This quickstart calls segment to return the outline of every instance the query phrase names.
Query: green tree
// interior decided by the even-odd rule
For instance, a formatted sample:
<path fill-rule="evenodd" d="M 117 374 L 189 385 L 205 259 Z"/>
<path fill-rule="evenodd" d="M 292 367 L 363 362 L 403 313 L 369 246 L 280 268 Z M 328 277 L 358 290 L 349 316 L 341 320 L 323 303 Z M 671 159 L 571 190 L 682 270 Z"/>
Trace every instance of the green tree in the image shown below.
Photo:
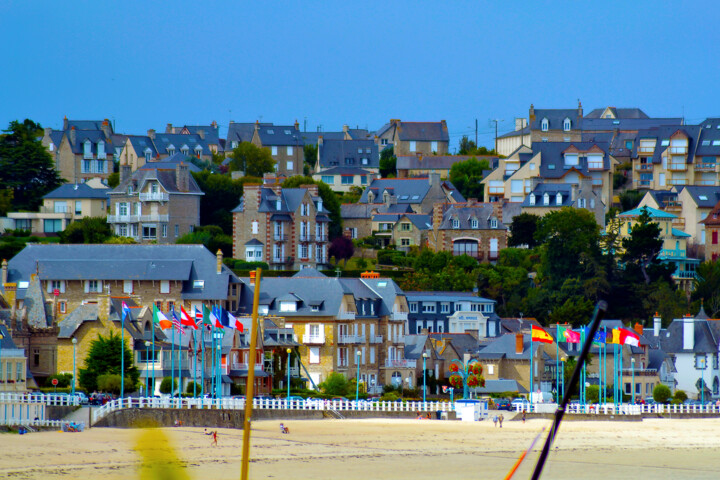
<path fill-rule="evenodd" d="M 12 210 L 36 210 L 41 205 L 43 196 L 61 185 L 63 181 L 55 170 L 52 157 L 40 140 L 43 135 L 42 126 L 26 118 L 21 124 L 18 120 L 10 122 L 9 127 L 0 138 L 0 189 L 12 189 Z"/>
<path fill-rule="evenodd" d="M 258 177 L 262 178 L 265 173 L 270 173 L 275 171 L 275 161 L 272 157 L 269 149 L 258 147 L 249 142 L 241 142 L 232 152 L 230 156 L 229 171 L 240 171 L 244 172 L 245 176 Z"/>
<path fill-rule="evenodd" d="M 59 233 L 60 243 L 71 244 L 96 244 L 103 243 L 110 239 L 113 235 L 112 229 L 108 223 L 106 217 L 85 217 L 80 220 L 70 223 L 65 230 Z"/>
<path fill-rule="evenodd" d="M 648 212 L 647 208 L 641 208 L 641 214 L 636 222 L 633 226 L 630 236 L 623 239 L 622 244 L 624 251 L 622 257 L 622 261 L 626 263 L 633 263 L 639 266 L 646 284 L 650 284 L 651 280 L 648 271 L 649 266 L 654 263 L 658 263 L 657 258 L 662 248 L 663 241 L 660 237 L 660 226 L 655 222 L 653 222 Z"/>
<path fill-rule="evenodd" d="M 97 385 L 99 391 L 117 394 L 121 393 L 121 376 L 118 374 L 104 374 L 97 377 Z M 126 375 L 125 379 L 126 385 L 131 385 L 132 379 Z"/>
<path fill-rule="evenodd" d="M 494 149 L 490 150 L 483 146 L 478 148 L 475 142 L 471 140 L 466 136 L 463 136 L 460 140 L 459 144 L 459 148 L 458 155 L 497 155 Z"/>
<path fill-rule="evenodd" d="M 622 206 L 623 211 L 631 210 L 637 207 L 642 200 L 645 195 L 645 192 L 636 190 L 626 190 L 619 195 L 620 202 Z"/>
<path fill-rule="evenodd" d="M 283 182 L 283 188 L 296 188 L 302 185 L 318 185 L 318 192 L 323 201 L 323 208 L 328 212 L 330 220 L 329 229 L 329 237 L 331 240 L 342 235 L 342 221 L 340 204 L 336 196 L 329 186 L 319 180 L 318 181 L 306 176 L 294 176 L 287 179 Z"/>
<path fill-rule="evenodd" d="M 119 172 L 112 172 L 108 177 L 108 187 L 113 188 L 117 187 L 119 184 Z"/>
<path fill-rule="evenodd" d="M 216 253 L 218 249 L 222 250 L 223 254 L 226 258 L 232 257 L 232 236 L 224 233 L 220 227 L 213 225 L 209 225 L 202 227 L 196 227 L 194 231 L 184 235 L 177 239 L 176 244 L 204 244 L 212 253 Z"/>
<path fill-rule="evenodd" d="M 227 234 L 232 234 L 232 216 L 231 211 L 239 204 L 243 191 L 243 185 L 249 183 L 262 184 L 262 178 L 245 176 L 234 181 L 229 175 L 217 174 L 206 170 L 201 172 L 197 172 L 192 174 L 199 187 L 204 193 L 200 201 L 200 217 L 201 225 L 217 225 Z"/>
<path fill-rule="evenodd" d="M 310 171 L 313 171 L 316 165 L 318 152 L 318 146 L 314 144 L 306 144 L 303 149 L 304 151 L 304 158 L 305 164 L 309 167 Z"/>
<path fill-rule="evenodd" d="M 465 198 L 470 198 L 483 199 L 483 186 L 479 183 L 483 178 L 483 171 L 489 170 L 490 166 L 488 161 L 484 159 L 479 161 L 474 157 L 464 161 L 454 163 L 450 169 L 449 178 L 452 183 Z"/>
<path fill-rule="evenodd" d="M 383 149 L 380 154 L 379 165 L 379 170 L 382 178 L 394 177 L 397 175 L 397 171 L 396 166 L 397 158 L 394 153 L 394 146 L 391 145 Z"/>
<path fill-rule="evenodd" d="M 517 246 L 526 245 L 531 248 L 537 247 L 537 242 L 534 237 L 540 217 L 536 215 L 528 213 L 522 213 L 513 217 L 510 227 L 510 237 L 508 241 L 508 246 Z"/>
<path fill-rule="evenodd" d="M 177 380 L 171 377 L 164 377 L 160 384 L 159 391 L 164 394 L 170 394 L 173 390 L 177 391 L 178 384 Z"/>
<path fill-rule="evenodd" d="M 0 216 L 6 216 L 8 212 L 12 210 L 13 196 L 13 190 L 9 188 L 5 188 L 0 190 Z"/>
<path fill-rule="evenodd" d="M 132 392 L 137 384 L 140 373 L 133 363 L 133 355 L 127 344 L 122 347 L 120 335 L 111 331 L 106 338 L 101 334 L 91 342 L 88 354 L 84 361 L 85 368 L 79 369 L 78 382 L 86 391 L 90 392 L 98 390 L 98 379 L 99 375 L 112 374 L 120 375 L 121 370 L 121 350 L 124 356 L 125 372 L 126 377 L 131 380 L 125 384 L 126 391 Z"/>
<path fill-rule="evenodd" d="M 653 390 L 653 398 L 655 402 L 664 404 L 667 403 L 671 396 L 670 388 L 663 384 L 658 384 Z"/>
<path fill-rule="evenodd" d="M 676 390 L 673 396 L 674 401 L 675 400 L 679 402 L 677 403 L 684 403 L 688 398 L 687 393 L 682 390 Z"/>
<path fill-rule="evenodd" d="M 189 381 L 186 388 L 186 393 L 190 395 L 192 395 L 195 393 L 200 394 L 202 390 L 201 387 L 200 383 L 198 382 Z"/>
<path fill-rule="evenodd" d="M 707 314 L 712 318 L 716 318 L 720 311 L 720 262 L 710 261 L 706 261 L 697 266 L 697 276 L 694 282 L 694 289 L 692 293 L 693 300 L 702 302 Z"/>
<path fill-rule="evenodd" d="M 329 374 L 326 380 L 318 385 L 318 386 L 325 394 L 330 395 L 343 396 L 347 395 L 350 390 L 350 383 L 342 373 L 334 372 Z"/>

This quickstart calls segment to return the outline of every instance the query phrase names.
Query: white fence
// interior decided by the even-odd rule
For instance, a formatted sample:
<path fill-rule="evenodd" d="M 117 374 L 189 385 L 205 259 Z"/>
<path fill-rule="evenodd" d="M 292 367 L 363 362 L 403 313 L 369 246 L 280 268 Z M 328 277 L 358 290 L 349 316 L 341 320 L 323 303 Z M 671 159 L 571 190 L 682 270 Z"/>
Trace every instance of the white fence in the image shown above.
<path fill-rule="evenodd" d="M 54 394 L 32 393 L 19 394 L 17 393 L 0 393 L 0 404 L 23 403 L 21 404 L 34 403 L 40 403 L 51 406 L 80 406 L 80 400 L 78 396 L 73 396 L 65 394 Z"/>
<path fill-rule="evenodd" d="M 309 399 L 305 400 L 295 400 L 256 398 L 253 402 L 253 409 L 296 410 L 320 410 L 387 412 L 421 412 L 454 411 L 453 403 L 445 402 L 381 402 L 338 400 Z M 231 398 L 215 399 L 185 398 L 181 399 L 140 397 L 136 398 L 115 399 L 92 411 L 92 420 L 93 424 L 114 411 L 129 408 L 148 408 L 217 409 L 244 409 L 246 400 L 241 398 L 235 399 Z"/>
<path fill-rule="evenodd" d="M 640 405 L 626 404 L 615 405 L 611 403 L 609 404 L 571 404 L 566 407 L 566 414 L 624 415 L 659 414 L 720 414 L 720 406 L 714 404 L 699 405 L 671 404 L 667 405 L 663 404 Z M 526 409 L 528 412 L 545 413 L 554 413 L 557 408 L 557 404 L 546 404 L 537 403 L 530 406 L 528 403 L 515 405 L 515 412 L 521 412 Z"/>

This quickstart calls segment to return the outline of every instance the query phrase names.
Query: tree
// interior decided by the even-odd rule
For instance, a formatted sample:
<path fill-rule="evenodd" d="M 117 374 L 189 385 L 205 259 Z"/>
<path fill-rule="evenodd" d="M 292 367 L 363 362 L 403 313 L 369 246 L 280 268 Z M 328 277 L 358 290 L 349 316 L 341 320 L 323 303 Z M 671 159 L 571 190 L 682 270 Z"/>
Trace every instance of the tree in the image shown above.
<path fill-rule="evenodd" d="M 275 161 L 272 157 L 269 149 L 258 147 L 249 142 L 241 142 L 232 152 L 230 156 L 229 171 L 240 171 L 244 172 L 245 176 L 258 177 L 262 178 L 265 173 L 270 173 L 275 171 Z"/>
<path fill-rule="evenodd" d="M 670 388 L 663 384 L 658 384 L 653 390 L 653 398 L 655 402 L 664 404 L 668 402 L 669 398 L 671 397 L 671 393 Z"/>
<path fill-rule="evenodd" d="M 304 147 L 304 158 L 305 164 L 309 167 L 311 171 L 315 168 L 317 160 L 318 150 L 318 146 L 314 144 L 306 144 Z"/>
<path fill-rule="evenodd" d="M 633 263 L 639 266 L 646 284 L 652 282 L 648 273 L 648 267 L 652 264 L 657 263 L 657 258 L 662 248 L 663 241 L 660 237 L 660 226 L 655 222 L 653 222 L 646 208 L 643 207 L 637 221 L 633 227 L 630 236 L 622 240 L 622 246 L 624 250 L 622 257 L 622 261 L 626 263 Z"/>
<path fill-rule="evenodd" d="M 6 216 L 8 212 L 12 210 L 13 196 L 13 190 L 8 188 L 0 190 L 0 216 Z"/>
<path fill-rule="evenodd" d="M 186 388 L 186 393 L 192 395 L 196 393 L 199 395 L 202 391 L 200 382 L 189 381 Z"/>
<path fill-rule="evenodd" d="M 637 207 L 642 200 L 645 195 L 644 191 L 632 190 L 626 190 L 619 195 L 620 202 L 622 206 L 623 211 L 631 210 Z"/>
<path fill-rule="evenodd" d="M 460 140 L 459 144 L 459 148 L 458 155 L 497 155 L 494 149 L 490 150 L 483 146 L 478 148 L 475 142 L 471 140 L 466 136 L 463 136 Z"/>
<path fill-rule="evenodd" d="M 482 199 L 483 195 L 483 186 L 479 183 L 483 178 L 483 171 L 489 170 L 490 166 L 488 161 L 484 159 L 479 161 L 474 157 L 464 161 L 454 163 L 450 169 L 449 178 L 452 183 L 465 198 L 471 198 Z"/>
<path fill-rule="evenodd" d="M 536 215 L 528 213 L 522 213 L 515 216 L 510 225 L 510 233 L 511 235 L 508 241 L 508 246 L 517 246 L 526 245 L 530 248 L 537 246 L 537 242 L 534 237 L 540 217 Z"/>
<path fill-rule="evenodd" d="M 673 399 L 679 403 L 684 403 L 688 398 L 688 397 L 685 391 L 681 390 L 676 390 L 673 396 Z"/>
<path fill-rule="evenodd" d="M 70 223 L 65 230 L 59 233 L 60 243 L 71 244 L 96 244 L 103 243 L 110 239 L 113 235 L 112 229 L 108 223 L 106 217 L 85 217 L 80 220 Z"/>
<path fill-rule="evenodd" d="M 107 183 L 108 181 L 108 187 L 113 188 L 117 187 L 119 184 L 119 172 L 114 172 L 109 175 L 108 178 Z"/>
<path fill-rule="evenodd" d="M 178 384 L 177 380 L 171 377 L 164 377 L 160 384 L 159 391 L 164 394 L 170 394 L 173 390 L 177 390 Z"/>
<path fill-rule="evenodd" d="M 342 221 L 340 204 L 335 194 L 328 185 L 319 180 L 318 181 L 306 176 L 294 176 L 284 180 L 282 188 L 296 188 L 305 185 L 312 185 L 314 184 L 318 186 L 318 193 L 323 201 L 323 207 L 328 213 L 330 218 L 329 231 L 329 237 L 331 240 L 342 235 Z"/>
<path fill-rule="evenodd" d="M 217 174 L 206 170 L 192 174 L 199 187 L 204 193 L 200 201 L 200 219 L 201 225 L 217 225 L 227 234 L 232 234 L 232 216 L 231 211 L 239 204 L 243 191 L 243 185 L 247 183 L 255 183 L 262 184 L 262 178 L 245 176 L 234 181 L 229 175 Z"/>
<path fill-rule="evenodd" d="M 396 166 L 397 158 L 394 154 L 394 146 L 388 146 L 381 151 L 380 156 L 379 163 L 379 167 L 380 173 L 382 178 L 394 177 L 397 175 L 397 171 Z"/>
<path fill-rule="evenodd" d="M 700 264 L 697 268 L 697 276 L 694 282 L 694 289 L 692 295 L 692 299 L 702 301 L 708 315 L 712 318 L 716 318 L 720 311 L 720 262 L 707 261 Z"/>
<path fill-rule="evenodd" d="M 98 390 L 101 391 L 115 394 L 119 394 L 121 391 L 121 376 L 118 374 L 104 374 L 97 377 L 97 382 Z M 129 385 L 130 377 L 126 376 L 125 380 Z"/>
<path fill-rule="evenodd" d="M 351 240 L 343 236 L 339 236 L 332 240 L 329 250 L 329 255 L 335 258 L 336 267 L 340 260 L 344 260 L 347 265 L 347 260 L 351 258 L 354 253 L 354 246 Z"/>
<path fill-rule="evenodd" d="M 122 347 L 120 334 L 111 331 L 106 338 L 101 334 L 91 342 L 88 354 L 84 361 L 85 368 L 79 369 L 78 382 L 86 391 L 90 392 L 98 390 L 98 377 L 107 374 L 119 375 L 121 371 L 121 350 L 124 357 L 126 379 L 131 379 L 125 384 L 126 391 L 134 391 L 140 375 L 138 370 L 133 363 L 133 355 L 127 344 Z"/>
<path fill-rule="evenodd" d="M 204 244 L 212 253 L 216 253 L 218 249 L 222 250 L 224 256 L 227 258 L 232 258 L 232 237 L 224 233 L 220 227 L 213 225 L 209 225 L 202 227 L 196 227 L 194 231 L 184 235 L 177 239 L 176 244 Z"/>
<path fill-rule="evenodd" d="M 54 163 L 52 157 L 39 139 L 44 135 L 41 125 L 27 119 L 21 123 L 17 121 L 10 122 L 9 127 L 0 138 L 0 189 L 12 189 L 12 210 L 36 210 L 41 205 L 43 196 L 61 185 L 63 181 L 54 168 Z"/>
<path fill-rule="evenodd" d="M 343 396 L 347 395 L 350 390 L 350 383 L 342 373 L 334 372 L 329 374 L 326 380 L 317 386 L 327 395 Z"/>

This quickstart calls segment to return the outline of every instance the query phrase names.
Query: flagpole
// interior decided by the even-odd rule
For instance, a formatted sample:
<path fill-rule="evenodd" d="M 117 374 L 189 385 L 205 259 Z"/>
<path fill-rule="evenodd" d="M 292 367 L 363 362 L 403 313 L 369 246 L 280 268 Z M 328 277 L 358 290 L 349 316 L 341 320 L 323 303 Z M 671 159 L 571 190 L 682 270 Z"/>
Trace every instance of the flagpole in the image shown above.
<path fill-rule="evenodd" d="M 619 397 L 621 406 L 624 402 L 624 396 L 623 373 L 623 344 L 620 344 L 619 349 L 620 350 L 619 355 L 619 379 L 620 393 Z"/>
<path fill-rule="evenodd" d="M 614 362 L 613 367 L 613 383 L 614 381 L 613 390 L 613 398 L 616 409 L 618 405 L 617 392 L 618 387 L 617 364 L 617 343 L 615 343 L 615 336 L 613 331 L 613 358 Z"/>
<path fill-rule="evenodd" d="M 556 361 L 555 375 L 556 379 L 555 386 L 556 391 L 555 398 L 556 403 L 559 403 L 559 367 L 559 340 L 560 342 L 559 333 L 559 322 L 556 325 L 556 354 L 555 363 Z"/>
<path fill-rule="evenodd" d="M 175 378 L 174 374 L 175 372 L 174 368 L 175 350 L 174 346 L 175 346 L 174 340 L 175 338 L 175 327 L 173 324 L 172 328 L 171 345 L 171 398 L 174 398 L 175 392 Z"/>
<path fill-rule="evenodd" d="M 197 381 L 196 383 L 197 377 L 197 329 L 195 329 L 193 337 L 194 337 L 192 359 L 193 357 L 193 397 L 196 398 L 197 396 Z"/>
<path fill-rule="evenodd" d="M 125 347 L 124 340 L 124 329 L 125 311 L 126 310 L 122 309 L 121 318 L 121 387 L 120 398 L 123 399 L 124 397 L 124 345 Z"/>
<path fill-rule="evenodd" d="M 215 327 L 211 325 L 211 365 L 210 386 L 210 390 L 213 398 L 216 392 L 215 387 L 215 334 L 214 336 L 215 331 Z"/>
<path fill-rule="evenodd" d="M 205 349 L 205 327 L 204 323 L 201 326 L 201 396 L 204 400 L 204 371 Z M 202 320 L 204 321 L 204 315 Z"/>
<path fill-rule="evenodd" d="M 534 411 L 533 406 L 533 398 L 532 396 L 534 391 L 533 388 L 533 379 L 534 375 L 533 364 L 533 345 L 532 330 L 531 326 L 530 345 L 530 411 L 532 412 Z"/>
<path fill-rule="evenodd" d="M 153 356 L 152 361 L 152 383 L 151 396 L 154 397 L 154 393 L 156 386 L 155 380 L 156 362 L 155 339 L 155 325 L 153 320 L 151 332 L 152 338 L 152 352 Z"/>

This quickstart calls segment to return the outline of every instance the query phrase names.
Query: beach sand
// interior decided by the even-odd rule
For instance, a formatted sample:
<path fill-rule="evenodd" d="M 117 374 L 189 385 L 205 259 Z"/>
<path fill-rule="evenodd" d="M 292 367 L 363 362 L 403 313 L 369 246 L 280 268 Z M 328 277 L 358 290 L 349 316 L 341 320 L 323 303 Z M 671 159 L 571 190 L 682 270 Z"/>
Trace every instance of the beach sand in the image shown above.
<path fill-rule="evenodd" d="M 456 421 L 417 420 L 308 420 L 284 422 L 290 429 L 290 435 L 281 435 L 278 421 L 257 421 L 253 423 L 250 472 L 251 479 L 375 479 L 502 479 L 518 457 L 542 428 L 551 424 L 547 420 L 506 421 L 502 429 L 494 427 L 491 421 L 468 423 Z M 641 422 L 563 422 L 543 476 L 548 479 L 605 479 L 609 478 L 654 479 L 717 479 L 720 472 L 720 419 L 674 420 L 654 419 Z M 117 479 L 140 478 L 142 457 L 135 448 L 141 435 L 147 435 L 150 429 L 121 429 L 93 428 L 81 433 L 43 432 L 26 435 L 0 434 L 0 478 L 31 479 Z M 151 435 L 167 436 L 184 471 L 193 479 L 239 479 L 243 431 L 227 429 L 218 430 L 218 447 L 211 446 L 211 437 L 203 435 L 203 428 L 177 427 L 150 431 Z M 544 436 L 514 478 L 529 478 Z"/>

